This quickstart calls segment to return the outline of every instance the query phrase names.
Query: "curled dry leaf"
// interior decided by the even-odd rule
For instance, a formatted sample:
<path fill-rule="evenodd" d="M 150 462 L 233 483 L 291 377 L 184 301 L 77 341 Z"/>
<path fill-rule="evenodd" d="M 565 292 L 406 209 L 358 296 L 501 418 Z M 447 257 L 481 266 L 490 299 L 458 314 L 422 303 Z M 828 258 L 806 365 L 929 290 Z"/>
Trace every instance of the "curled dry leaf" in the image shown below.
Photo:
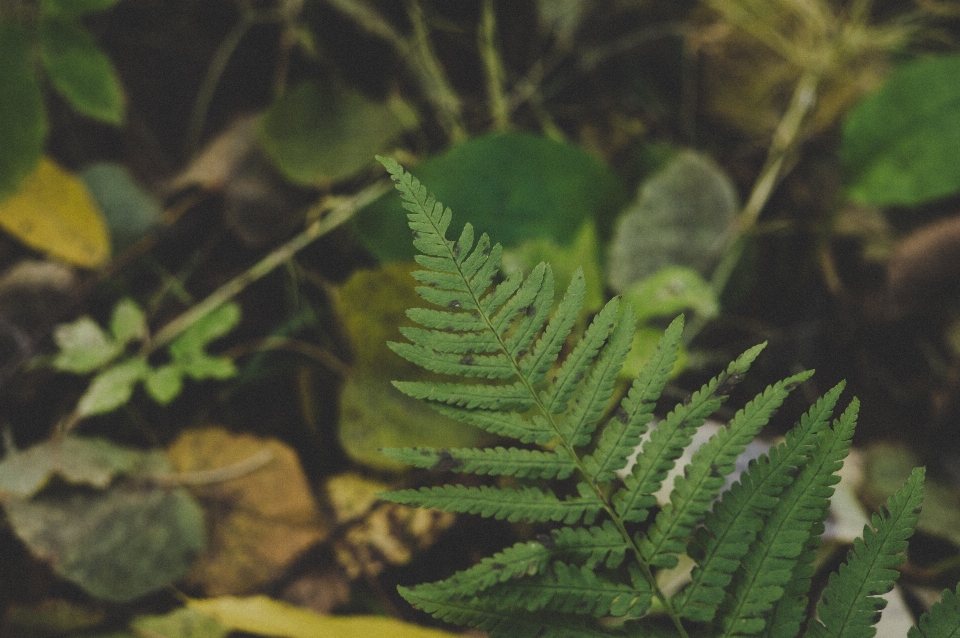
<path fill-rule="evenodd" d="M 208 548 L 191 573 L 190 580 L 212 595 L 252 592 L 281 575 L 291 562 L 311 546 L 325 539 L 328 534 L 296 454 L 289 446 L 277 440 L 232 433 L 221 427 L 211 427 L 184 432 L 170 448 L 169 455 L 181 476 L 205 508 L 209 538 Z M 263 458 L 265 462 L 250 464 L 250 458 Z M 243 472 L 233 471 L 238 467 L 244 468 Z"/>

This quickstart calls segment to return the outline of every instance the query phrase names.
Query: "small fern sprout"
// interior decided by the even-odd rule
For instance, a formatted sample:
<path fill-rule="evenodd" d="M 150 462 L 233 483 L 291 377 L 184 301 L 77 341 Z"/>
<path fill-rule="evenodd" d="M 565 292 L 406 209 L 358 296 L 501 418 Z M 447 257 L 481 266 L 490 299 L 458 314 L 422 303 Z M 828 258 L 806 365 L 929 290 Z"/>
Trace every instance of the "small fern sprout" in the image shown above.
<path fill-rule="evenodd" d="M 731 385 L 747 373 L 764 344 L 750 348 L 652 427 L 654 409 L 676 361 L 684 321 L 679 317 L 667 327 L 653 356 L 617 403 L 617 378 L 632 343 L 637 313 L 617 297 L 607 303 L 575 341 L 571 339 L 585 296 L 584 276 L 579 269 L 555 307 L 553 275 L 549 264 L 501 277 L 501 246 L 466 223 L 456 240 L 446 238 L 453 215 L 393 159 L 379 158 L 390 174 L 403 200 L 418 253 L 417 292 L 431 307 L 406 311 L 414 326 L 401 328 L 406 342 L 388 344 L 400 356 L 450 379 L 442 382 L 394 382 L 397 388 L 454 419 L 539 449 L 512 447 L 449 449 L 383 449 L 385 455 L 418 467 L 511 478 L 515 487 L 447 485 L 389 492 L 381 497 L 398 503 L 542 525 L 550 531 L 507 548 L 442 581 L 400 588 L 400 594 L 416 608 L 450 623 L 475 627 L 495 638 L 587 638 L 597 636 L 825 637 L 870 638 L 883 605 L 882 595 L 892 588 L 921 505 L 924 471 L 918 468 L 887 504 L 885 516 L 876 516 L 829 584 L 813 618 L 807 617 L 814 560 L 838 472 L 849 450 L 859 406 L 855 398 L 834 418 L 843 383 L 826 392 L 802 417 L 784 441 L 753 462 L 729 489 L 724 489 L 740 455 L 794 388 L 813 374 L 805 371 L 774 383 L 737 411 L 729 423 L 693 453 L 664 505 L 654 496 L 689 445 L 697 428 L 725 402 Z M 909 638 L 960 638 L 960 593 L 945 592 L 943 601 L 922 617 Z M 657 577 L 681 564 L 692 564 L 685 588 L 668 596 Z M 637 460 L 623 480 L 618 475 L 643 439 Z"/>

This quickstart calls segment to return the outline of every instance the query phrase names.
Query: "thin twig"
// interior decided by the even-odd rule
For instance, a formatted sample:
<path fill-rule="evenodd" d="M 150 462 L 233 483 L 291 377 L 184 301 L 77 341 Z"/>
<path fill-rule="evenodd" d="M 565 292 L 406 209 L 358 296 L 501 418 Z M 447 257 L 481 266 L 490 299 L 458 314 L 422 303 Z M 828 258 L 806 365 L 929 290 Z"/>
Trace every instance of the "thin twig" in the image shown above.
<path fill-rule="evenodd" d="M 484 0 L 482 7 L 480 25 L 478 31 L 478 46 L 485 74 L 489 107 L 495 130 L 505 130 L 509 125 L 509 111 L 505 94 L 504 81 L 505 74 L 502 60 L 496 42 L 496 17 L 494 9 L 493 0 Z"/>

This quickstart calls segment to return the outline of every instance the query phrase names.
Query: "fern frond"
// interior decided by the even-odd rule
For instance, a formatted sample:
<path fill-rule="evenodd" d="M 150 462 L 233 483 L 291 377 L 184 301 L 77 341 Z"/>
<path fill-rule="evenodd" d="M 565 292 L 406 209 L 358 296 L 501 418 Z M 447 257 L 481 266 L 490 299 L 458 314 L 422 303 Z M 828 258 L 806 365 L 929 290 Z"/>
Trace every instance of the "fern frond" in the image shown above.
<path fill-rule="evenodd" d="M 514 384 L 506 385 L 467 384 L 447 383 L 409 382 L 394 381 L 393 385 L 412 398 L 463 407 L 469 409 L 500 410 L 526 410 L 533 406 L 534 402 L 525 385 L 519 382 Z"/>
<path fill-rule="evenodd" d="M 444 580 L 417 585 L 411 589 L 419 595 L 425 595 L 437 600 L 470 597 L 497 584 L 526 576 L 532 576 L 543 572 L 551 561 L 559 552 L 538 541 L 526 541 L 517 543 L 491 556 L 483 558 L 480 562 Z"/>
<path fill-rule="evenodd" d="M 735 461 L 780 406 L 794 387 L 811 376 L 811 370 L 781 381 L 769 387 L 737 413 L 730 422 L 694 453 L 683 475 L 676 478 L 670 500 L 657 515 L 651 529 L 640 544 L 641 555 L 651 565 L 672 568 L 678 563 L 677 555 L 683 552 L 694 527 L 701 519 L 726 482 L 726 478 L 735 468 Z"/>
<path fill-rule="evenodd" d="M 461 407 L 436 404 L 431 406 L 440 413 L 454 419 L 474 426 L 494 434 L 519 440 L 524 443 L 546 444 L 556 437 L 556 431 L 548 421 L 541 417 L 535 416 L 528 420 L 516 412 L 493 410 L 466 409 Z"/>
<path fill-rule="evenodd" d="M 541 394 L 541 401 L 547 414 L 558 414 L 564 412 L 571 397 L 585 377 L 591 364 L 597 356 L 617 322 L 617 316 L 619 309 L 619 300 L 615 298 L 608 302 L 592 321 L 572 352 L 566 357 L 550 387 Z"/>
<path fill-rule="evenodd" d="M 520 609 L 503 609 L 500 603 L 480 597 L 449 599 L 434 596 L 435 591 L 423 592 L 417 588 L 411 589 L 400 586 L 397 590 L 411 605 L 441 620 L 458 625 L 468 625 L 487 632 L 491 638 L 528 638 L 532 636 L 539 638 L 610 638 L 611 632 L 588 625 L 582 616 L 552 612 L 530 612 Z"/>
<path fill-rule="evenodd" d="M 384 448 L 379 451 L 396 460 L 418 467 L 441 471 L 451 471 L 484 475 L 497 475 L 549 479 L 565 479 L 575 472 L 576 466 L 564 448 L 560 447 L 553 451 L 528 450 L 502 447 L 482 449 L 469 448 L 449 449 L 415 448 Z"/>
<path fill-rule="evenodd" d="M 413 343 L 430 344 L 438 350 L 445 353 L 451 353 L 468 354 L 497 352 L 501 347 L 499 340 L 493 335 L 486 331 L 481 332 L 473 331 L 433 330 L 403 326 L 398 330 Z"/>
<path fill-rule="evenodd" d="M 930 610 L 921 616 L 917 626 L 911 628 L 908 634 L 908 638 L 960 638 L 960 584 L 955 591 L 945 590 L 940 601 L 932 606 Z"/>
<path fill-rule="evenodd" d="M 521 359 L 520 368 L 522 373 L 532 385 L 540 383 L 556 360 L 563 345 L 573 329 L 580 311 L 583 306 L 586 289 L 582 268 L 577 268 L 564 296 L 543 333 L 536 343 L 531 353 Z M 526 354 L 518 351 L 518 357 Z"/>
<path fill-rule="evenodd" d="M 658 491 L 664 479 L 684 450 L 692 441 L 693 432 L 722 404 L 726 397 L 721 390 L 728 381 L 738 379 L 747 372 L 751 364 L 765 345 L 765 343 L 749 349 L 727 367 L 724 373 L 715 377 L 691 396 L 689 402 L 676 406 L 658 426 L 644 445 L 631 474 L 626 478 L 624 486 L 614 496 L 613 501 L 617 514 L 627 521 L 640 521 L 645 520 L 649 510 L 656 502 L 652 495 Z"/>
<path fill-rule="evenodd" d="M 881 596 L 891 591 L 899 574 L 896 570 L 906 559 L 907 539 L 912 535 L 917 522 L 922 501 L 924 474 L 923 468 L 915 468 L 903 486 L 888 499 L 884 516 L 873 515 L 872 524 L 875 529 L 865 526 L 863 537 L 856 539 L 845 563 L 830 576 L 828 585 L 817 608 L 819 621 L 812 621 L 805 635 L 811 638 L 872 638 L 876 633 L 875 623 L 879 620 L 880 612 L 887 604 Z"/>
<path fill-rule="evenodd" d="M 622 314 L 596 360 L 584 379 L 578 386 L 574 395 L 573 406 L 558 422 L 558 429 L 562 438 L 572 447 L 579 447 L 589 443 L 600 418 L 609 405 L 611 396 L 624 361 L 632 346 L 636 320 L 635 312 L 630 304 L 626 304 Z"/>
<path fill-rule="evenodd" d="M 584 466 L 596 482 L 613 480 L 616 472 L 625 466 L 628 458 L 635 450 L 653 417 L 653 410 L 676 362 L 684 322 L 682 316 L 672 322 L 662 336 L 653 356 L 648 360 L 615 414 L 608 421 L 600 437 L 596 451 L 584 458 Z"/>
<path fill-rule="evenodd" d="M 796 479 L 783 491 L 734 577 L 730 589 L 731 597 L 730 604 L 722 605 L 723 638 L 754 635 L 763 630 L 775 602 L 782 597 L 785 584 L 791 579 L 796 563 L 812 532 L 814 524 L 825 520 L 833 487 L 840 479 L 835 476 L 848 452 L 856 421 L 859 404 L 855 398 L 842 415 L 825 434 L 810 460 L 805 464 Z"/>
<path fill-rule="evenodd" d="M 484 355 L 465 353 L 446 353 L 432 347 L 427 347 L 406 343 L 389 342 L 388 346 L 399 355 L 425 369 L 438 373 L 468 377 L 479 377 L 491 379 L 508 379 L 516 375 L 516 371 L 512 361 L 506 356 L 502 354 L 492 355 Z"/>
<path fill-rule="evenodd" d="M 765 455 L 751 462 L 750 466 L 712 508 L 695 534 L 690 553 L 697 563 L 692 573 L 690 584 L 677 600 L 676 609 L 681 616 L 698 621 L 712 620 L 736 569 L 748 551 L 763 523 L 763 518 L 775 505 L 784 488 L 794 480 L 799 472 L 797 468 L 806 463 L 828 425 L 844 384 L 840 383 L 821 398 L 801 418 L 797 427 L 787 433 L 784 442 L 773 448 Z"/>
<path fill-rule="evenodd" d="M 602 525 L 587 528 L 579 527 L 563 527 L 552 532 L 552 545 L 565 560 L 581 564 L 591 569 L 601 564 L 610 569 L 618 568 L 623 562 L 630 547 L 621 534 L 611 521 L 607 520 Z"/>
<path fill-rule="evenodd" d="M 641 579 L 637 579 L 639 586 L 615 582 L 601 576 L 585 566 L 573 566 L 556 560 L 550 570 L 533 577 L 507 582 L 485 594 L 494 600 L 499 600 L 501 606 L 517 606 L 529 611 L 549 610 L 562 613 L 579 612 L 599 617 L 609 615 L 620 616 L 629 615 L 640 616 L 649 609 L 652 598 L 652 590 Z"/>
<path fill-rule="evenodd" d="M 467 487 L 459 485 L 446 485 L 437 487 L 402 490 L 387 493 L 380 496 L 394 502 L 452 512 L 476 514 L 487 517 L 511 521 L 544 522 L 552 521 L 572 524 L 582 519 L 589 525 L 602 509 L 602 504 L 593 494 L 587 493 L 561 500 L 552 493 L 533 488 L 517 488 Z"/>

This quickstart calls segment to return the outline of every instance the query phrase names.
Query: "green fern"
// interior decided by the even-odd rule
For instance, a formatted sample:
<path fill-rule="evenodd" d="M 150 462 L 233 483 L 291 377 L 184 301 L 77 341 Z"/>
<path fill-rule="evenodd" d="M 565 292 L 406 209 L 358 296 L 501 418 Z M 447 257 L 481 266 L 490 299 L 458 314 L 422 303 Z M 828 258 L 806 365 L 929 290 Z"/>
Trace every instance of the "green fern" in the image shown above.
<path fill-rule="evenodd" d="M 447 238 L 452 214 L 394 161 L 380 157 L 403 198 L 421 269 L 413 273 L 420 296 L 435 307 L 411 309 L 407 316 L 419 326 L 401 329 L 408 342 L 388 344 L 398 355 L 452 379 L 445 382 L 394 382 L 402 392 L 427 402 L 447 416 L 541 449 L 385 449 L 384 454 L 418 467 L 511 478 L 510 485 L 448 485 L 390 492 L 381 496 L 398 503 L 552 526 L 535 540 L 518 543 L 442 581 L 399 589 L 409 603 L 441 620 L 485 630 L 493 637 L 676 636 L 738 636 L 870 638 L 884 602 L 878 596 L 892 589 L 907 541 L 915 526 L 922 496 L 923 470 L 916 471 L 854 547 L 848 562 L 831 578 L 815 619 L 808 618 L 808 598 L 815 555 L 838 471 L 849 449 L 859 409 L 855 398 L 836 420 L 832 416 L 843 387 L 840 383 L 812 406 L 782 443 L 751 464 L 730 489 L 723 491 L 736 459 L 796 386 L 811 376 L 806 371 L 773 384 L 738 411 L 728 424 L 696 451 L 672 487 L 668 503 L 659 506 L 654 496 L 705 420 L 716 411 L 762 350 L 763 344 L 750 349 L 664 417 L 651 432 L 653 411 L 676 361 L 683 324 L 680 317 L 667 328 L 656 351 L 620 401 L 616 400 L 617 379 L 632 342 L 637 315 L 627 302 L 611 299 L 570 346 L 584 298 L 584 278 L 578 270 L 555 309 L 552 268 L 542 263 L 527 276 L 516 273 L 499 280 L 502 248 L 466 224 L 456 241 Z M 960 637 L 960 605 L 956 594 L 947 591 L 942 602 L 925 615 L 909 638 Z M 694 560 L 689 585 L 672 597 L 658 585 L 658 572 L 676 567 L 682 555 Z M 618 475 L 646 434 L 638 459 L 622 481 Z"/>

